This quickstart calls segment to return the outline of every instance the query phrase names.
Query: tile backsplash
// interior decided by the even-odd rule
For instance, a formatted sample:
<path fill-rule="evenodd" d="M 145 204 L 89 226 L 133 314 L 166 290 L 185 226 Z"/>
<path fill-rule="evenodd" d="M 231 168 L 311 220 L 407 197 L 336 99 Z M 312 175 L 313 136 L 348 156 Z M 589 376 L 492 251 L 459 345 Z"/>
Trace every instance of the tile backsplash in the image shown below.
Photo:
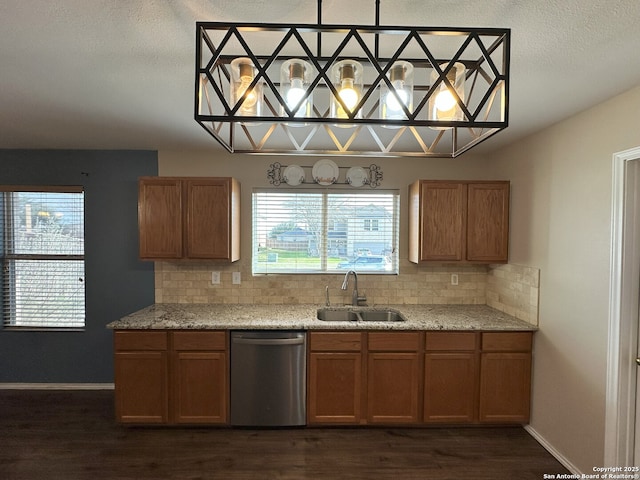
<path fill-rule="evenodd" d="M 359 274 L 359 292 L 367 296 L 367 305 L 438 304 L 485 304 L 537 326 L 538 320 L 539 269 L 516 265 L 456 265 L 420 266 L 402 260 L 399 275 Z M 329 274 L 313 275 L 268 275 L 252 276 L 250 263 L 237 262 L 232 264 L 222 263 L 185 261 L 181 262 L 155 262 L 155 303 L 277 304 L 296 304 L 309 303 L 321 305 L 325 303 L 325 287 L 329 287 L 330 302 L 334 305 L 348 304 L 351 298 L 352 278 L 347 292 L 340 289 L 344 275 Z M 212 272 L 220 272 L 220 284 L 211 284 Z M 232 284 L 232 272 L 240 272 L 241 284 Z M 457 275 L 458 285 L 452 285 L 452 274 Z"/>
<path fill-rule="evenodd" d="M 340 289 L 344 275 L 329 274 L 311 275 L 268 275 L 252 276 L 250 263 L 237 262 L 232 264 L 186 262 L 155 262 L 155 294 L 157 303 L 215 303 L 238 304 L 278 304 L 325 303 L 325 287 L 329 287 L 330 301 L 337 305 L 349 303 L 351 298 L 352 278 L 347 292 Z M 410 304 L 486 304 L 487 266 L 466 266 L 452 265 L 430 266 L 418 266 L 404 260 L 401 264 L 399 275 L 359 274 L 359 292 L 367 296 L 367 305 Z M 238 285 L 232 283 L 232 272 L 240 272 L 242 282 Z M 211 279 L 213 271 L 220 272 L 220 284 L 212 284 Z M 458 285 L 451 285 L 452 273 L 457 275 Z"/>
<path fill-rule="evenodd" d="M 505 265 L 491 265 L 488 271 L 486 289 L 486 304 L 503 312 L 537 326 L 538 324 L 540 270 L 536 268 L 511 264 Z"/>

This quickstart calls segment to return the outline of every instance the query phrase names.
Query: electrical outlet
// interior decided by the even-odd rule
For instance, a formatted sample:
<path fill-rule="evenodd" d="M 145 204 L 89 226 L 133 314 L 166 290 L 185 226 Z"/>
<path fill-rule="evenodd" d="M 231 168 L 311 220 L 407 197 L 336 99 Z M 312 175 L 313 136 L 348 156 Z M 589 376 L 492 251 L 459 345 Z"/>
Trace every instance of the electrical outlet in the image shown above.
<path fill-rule="evenodd" d="M 213 271 L 211 275 L 211 284 L 216 285 L 220 284 L 221 282 L 221 276 L 219 271 Z"/>
<path fill-rule="evenodd" d="M 237 285 L 241 284 L 241 272 L 233 272 L 232 275 L 232 283 Z"/>
<path fill-rule="evenodd" d="M 451 285 L 458 285 L 458 274 L 451 274 Z"/>

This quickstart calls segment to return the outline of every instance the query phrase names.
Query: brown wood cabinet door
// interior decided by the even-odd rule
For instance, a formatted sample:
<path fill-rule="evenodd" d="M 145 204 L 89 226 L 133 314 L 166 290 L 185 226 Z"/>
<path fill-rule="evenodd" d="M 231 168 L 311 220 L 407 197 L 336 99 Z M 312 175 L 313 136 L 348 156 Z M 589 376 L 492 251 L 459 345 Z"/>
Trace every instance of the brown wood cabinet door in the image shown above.
<path fill-rule="evenodd" d="M 515 352 L 511 353 L 481 353 L 479 419 L 482 423 L 528 423 L 530 410 L 531 356 L 531 352 Z"/>
<path fill-rule="evenodd" d="M 162 351 L 128 351 L 115 353 L 114 367 L 115 385 L 115 407 L 117 420 L 122 423 L 166 423 L 168 419 L 168 397 L 167 388 L 168 376 L 167 353 Z"/>
<path fill-rule="evenodd" d="M 420 261 L 459 261 L 464 259 L 464 238 L 466 185 L 459 183 L 435 182 L 423 182 L 421 186 L 421 214 L 420 229 L 421 233 L 420 256 Z"/>
<path fill-rule="evenodd" d="M 478 365 L 477 354 L 472 352 L 457 352 L 453 353 L 426 353 L 425 359 L 424 421 L 430 423 L 473 423 L 476 419 Z"/>
<path fill-rule="evenodd" d="M 231 221 L 230 196 L 231 180 L 226 178 L 208 178 L 204 179 L 192 179 L 186 180 L 186 209 L 187 213 L 186 230 L 186 257 L 194 258 L 229 259 L 231 255 Z"/>
<path fill-rule="evenodd" d="M 361 420 L 362 382 L 362 353 L 350 352 L 339 353 L 331 352 L 312 352 L 309 356 L 308 397 L 308 410 L 307 415 L 309 424 L 359 424 Z"/>
<path fill-rule="evenodd" d="M 392 424 L 405 423 L 417 423 L 419 416 L 418 405 L 419 407 L 420 369 L 418 353 L 402 353 L 368 352 L 368 374 L 367 419 L 369 423 L 388 423 Z"/>
<path fill-rule="evenodd" d="M 164 259 L 181 258 L 183 254 L 183 222 L 182 199 L 182 185 L 179 179 L 156 177 L 144 177 L 139 180 L 138 210 L 139 232 L 139 256 L 143 259 Z"/>
<path fill-rule="evenodd" d="M 191 351 L 180 351 L 174 353 L 172 359 L 173 374 L 172 379 L 173 420 L 175 423 L 206 424 L 227 423 L 227 364 L 225 352 Z"/>
<path fill-rule="evenodd" d="M 506 263 L 508 259 L 509 213 L 509 185 L 506 181 L 498 183 L 481 183 L 468 185 L 467 242 L 467 260 L 491 263 Z"/>

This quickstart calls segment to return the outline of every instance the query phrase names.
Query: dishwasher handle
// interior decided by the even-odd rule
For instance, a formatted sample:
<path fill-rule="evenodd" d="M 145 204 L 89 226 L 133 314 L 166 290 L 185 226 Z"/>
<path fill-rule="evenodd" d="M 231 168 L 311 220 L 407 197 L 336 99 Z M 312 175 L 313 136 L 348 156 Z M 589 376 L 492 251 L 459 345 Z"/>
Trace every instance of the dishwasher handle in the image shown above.
<path fill-rule="evenodd" d="M 273 346 L 290 345 L 295 345 L 304 344 L 304 335 L 296 338 L 269 339 L 236 337 L 232 338 L 232 343 L 236 344 L 253 345 Z"/>

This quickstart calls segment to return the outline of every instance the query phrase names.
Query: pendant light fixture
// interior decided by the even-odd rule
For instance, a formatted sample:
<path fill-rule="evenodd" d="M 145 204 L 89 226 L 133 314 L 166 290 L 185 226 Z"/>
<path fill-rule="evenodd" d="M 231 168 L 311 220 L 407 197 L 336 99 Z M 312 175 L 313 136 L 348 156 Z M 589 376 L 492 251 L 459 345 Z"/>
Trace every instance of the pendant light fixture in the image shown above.
<path fill-rule="evenodd" d="M 318 23 L 293 25 L 270 23 L 196 22 L 196 59 L 195 120 L 229 152 L 260 154 L 456 157 L 508 127 L 509 93 L 510 29 L 490 28 L 399 26 L 379 26 L 379 0 L 375 0 L 376 18 L 374 26 L 322 24 L 322 1 L 318 0 Z"/>
<path fill-rule="evenodd" d="M 263 95 L 263 86 L 261 81 L 254 83 L 257 71 L 251 59 L 244 57 L 233 59 L 230 65 L 232 77 L 230 85 L 230 103 L 237 111 L 236 115 L 241 116 L 259 117 L 262 113 Z"/>
<path fill-rule="evenodd" d="M 410 62 L 404 61 L 395 61 L 388 72 L 387 76 L 391 85 L 391 89 L 386 83 L 381 84 L 380 93 L 380 118 L 387 120 L 403 120 L 408 119 L 405 111 L 412 112 L 413 106 L 413 66 Z M 394 125 L 386 125 L 387 127 L 400 128 L 400 126 Z"/>
<path fill-rule="evenodd" d="M 440 74 L 434 69 L 430 76 L 431 85 L 437 85 L 436 90 L 429 98 L 429 119 L 438 122 L 445 122 L 463 121 L 464 117 L 463 111 L 460 105 L 464 105 L 465 95 L 465 68 L 462 63 L 456 62 L 449 68 L 448 64 L 440 64 L 439 68 L 447 72 L 442 81 L 439 81 Z M 451 126 L 433 126 L 432 124 L 431 128 L 437 130 L 442 130 L 451 129 Z"/>
<path fill-rule="evenodd" d="M 333 65 L 332 70 L 332 79 L 337 95 L 332 96 L 331 107 L 331 117 L 335 119 L 362 118 L 362 109 L 356 109 L 362 97 L 363 83 L 362 72 L 363 74 L 363 68 L 361 64 L 354 60 L 342 60 Z"/>
<path fill-rule="evenodd" d="M 300 59 L 290 59 L 282 62 L 280 77 L 280 93 L 285 103 L 281 105 L 281 116 L 285 117 L 291 114 L 297 118 L 302 118 L 310 116 L 313 104 L 313 92 L 309 90 L 310 82 L 312 75 L 312 67 L 310 63 Z M 288 123 L 292 126 L 301 125 L 294 123 Z"/>

